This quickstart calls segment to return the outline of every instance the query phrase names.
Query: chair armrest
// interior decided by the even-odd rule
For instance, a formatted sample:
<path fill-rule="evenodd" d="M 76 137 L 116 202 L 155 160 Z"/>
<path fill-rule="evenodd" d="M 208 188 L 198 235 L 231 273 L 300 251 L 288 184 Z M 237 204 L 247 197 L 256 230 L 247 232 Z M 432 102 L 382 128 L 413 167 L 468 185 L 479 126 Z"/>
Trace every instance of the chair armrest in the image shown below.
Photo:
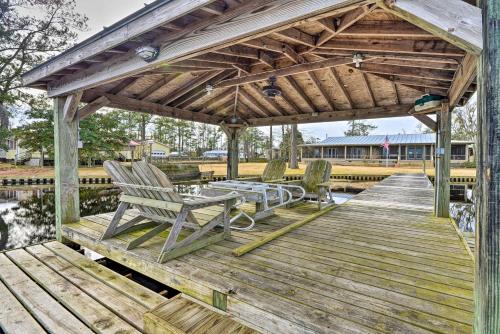
<path fill-rule="evenodd" d="M 217 204 L 221 204 L 226 202 L 229 201 L 238 199 L 242 197 L 244 197 L 240 194 L 235 192 L 230 192 L 230 193 L 214 197 L 194 197 L 197 199 L 186 201 L 184 201 L 184 205 L 189 207 L 192 208 L 212 206 Z M 194 196 L 190 196 L 188 197 L 192 197 Z"/>

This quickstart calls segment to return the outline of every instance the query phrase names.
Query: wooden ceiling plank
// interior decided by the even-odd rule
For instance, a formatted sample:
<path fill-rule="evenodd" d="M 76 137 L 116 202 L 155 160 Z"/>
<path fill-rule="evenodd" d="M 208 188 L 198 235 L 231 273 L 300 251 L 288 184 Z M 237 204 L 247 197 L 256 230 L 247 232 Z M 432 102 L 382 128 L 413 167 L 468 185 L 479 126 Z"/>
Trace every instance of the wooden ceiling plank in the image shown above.
<path fill-rule="evenodd" d="M 264 106 L 251 95 L 247 92 L 245 91 L 243 87 L 241 87 L 239 91 L 240 96 L 242 97 L 246 100 L 258 110 L 261 115 L 265 117 L 272 116 L 278 116 L 283 115 L 278 113 L 269 111 L 269 109 Z"/>
<path fill-rule="evenodd" d="M 216 72 L 211 72 L 203 74 L 196 78 L 178 87 L 172 92 L 166 96 L 158 100 L 156 103 L 163 105 L 168 105 L 169 103 L 186 94 L 200 85 L 205 84 L 205 83 L 221 73 L 223 71 L 214 71 Z"/>
<path fill-rule="evenodd" d="M 230 87 L 222 93 L 215 96 L 210 99 L 203 104 L 203 108 L 197 110 L 197 112 L 206 114 L 211 112 L 213 108 L 213 105 L 225 100 L 233 96 L 235 92 L 235 88 L 234 87 Z"/>
<path fill-rule="evenodd" d="M 292 75 L 316 70 L 335 66 L 346 65 L 352 63 L 352 59 L 341 57 L 343 58 L 335 58 L 309 63 L 295 65 L 288 67 L 244 76 L 237 78 L 225 80 L 218 84 L 217 87 L 222 87 L 235 86 L 237 85 L 266 80 L 271 76 L 279 77 L 283 77 Z"/>
<path fill-rule="evenodd" d="M 348 102 L 350 110 L 354 108 L 354 104 L 352 99 L 349 93 L 344 85 L 335 68 L 333 67 L 329 68 L 332 78 L 333 76 L 334 81 L 340 89 L 344 97 Z"/>
<path fill-rule="evenodd" d="M 206 86 L 200 85 L 194 89 L 189 93 L 181 97 L 173 102 L 173 106 L 181 108 L 186 108 L 196 101 L 203 97 L 207 94 Z M 233 71 L 225 71 L 220 74 L 209 80 L 212 86 L 218 82 L 231 76 L 236 73 Z"/>
<path fill-rule="evenodd" d="M 482 32 L 482 14 L 480 8 L 459 0 L 409 0 L 385 1 L 379 0 L 378 5 L 389 12 L 453 44 L 472 54 L 476 55 L 480 55 L 483 47 Z"/>
<path fill-rule="evenodd" d="M 250 126 L 256 126 L 277 125 L 288 124 L 311 123 L 319 122 L 342 121 L 357 119 L 365 119 L 382 118 L 408 116 L 408 112 L 413 106 L 413 104 L 400 105 L 384 106 L 369 108 L 345 110 L 339 110 L 331 112 L 323 112 L 316 114 L 311 114 L 311 113 L 295 115 L 271 117 L 267 118 L 262 118 L 248 119 L 247 122 Z"/>
<path fill-rule="evenodd" d="M 286 81 L 292 88 L 295 93 L 304 101 L 305 101 L 309 108 L 315 113 L 318 109 L 308 95 L 304 93 L 303 89 L 300 86 L 293 77 L 289 76 L 285 76 L 287 77 L 282 77 L 282 80 Z"/>
<path fill-rule="evenodd" d="M 167 106 L 142 100 L 139 100 L 123 96 L 109 94 L 105 94 L 104 97 L 109 100 L 110 105 L 123 109 L 151 114 L 164 117 L 168 117 L 211 124 L 219 124 L 222 119 L 184 109 Z"/>
<path fill-rule="evenodd" d="M 327 103 L 331 111 L 337 110 L 336 109 L 328 94 L 325 90 L 321 82 L 314 71 L 310 71 L 312 72 L 307 72 L 307 74 L 313 85 Z"/>
<path fill-rule="evenodd" d="M 145 99 L 161 88 L 169 83 L 179 76 L 179 74 L 176 74 L 172 75 L 166 76 L 157 81 L 147 88 L 138 94 L 137 93 L 136 99 L 141 100 Z"/>
<path fill-rule="evenodd" d="M 368 80 L 366 77 L 366 73 L 362 72 L 362 81 L 366 90 L 367 91 L 373 108 L 377 106 L 377 103 L 370 85 Z"/>
<path fill-rule="evenodd" d="M 254 110 L 261 116 L 265 117 L 274 116 L 273 113 L 269 112 L 266 107 L 265 107 L 258 101 L 256 99 L 241 88 L 240 87 L 239 93 L 240 97 L 244 97 L 242 98 L 247 101 L 249 105 L 253 106 L 255 108 L 251 108 Z"/>

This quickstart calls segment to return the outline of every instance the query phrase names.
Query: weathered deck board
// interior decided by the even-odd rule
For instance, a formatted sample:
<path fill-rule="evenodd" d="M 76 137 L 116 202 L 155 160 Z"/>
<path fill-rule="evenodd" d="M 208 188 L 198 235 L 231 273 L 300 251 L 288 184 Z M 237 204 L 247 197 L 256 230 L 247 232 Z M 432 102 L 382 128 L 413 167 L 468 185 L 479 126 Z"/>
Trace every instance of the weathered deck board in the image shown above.
<path fill-rule="evenodd" d="M 0 327 L 6 333 L 138 333 L 142 332 L 144 314 L 167 299 L 122 276 L 115 273 L 58 242 L 51 242 L 43 244 L 4 252 L 0 254 L 0 294 L 3 304 L 9 307 L 0 311 Z"/>
<path fill-rule="evenodd" d="M 211 305 L 214 290 L 227 295 L 227 313 L 244 323 L 268 333 L 472 333 L 472 313 L 473 261 L 449 220 L 432 217 L 433 191 L 431 184 L 424 175 L 393 175 L 321 217 L 238 258 L 231 256 L 231 250 L 258 237 L 306 217 L 315 211 L 315 205 L 306 204 L 290 209 L 278 209 L 276 215 L 258 223 L 256 228 L 249 232 L 232 232 L 232 238 L 163 264 L 154 262 L 168 231 L 152 239 L 136 249 L 125 251 L 125 244 L 145 231 L 136 231 L 102 242 L 98 239 L 111 218 L 111 214 L 86 217 L 78 223 L 63 226 L 63 232 L 66 237 Z M 126 218 L 134 217 L 135 212 L 129 211 Z"/>
<path fill-rule="evenodd" d="M 160 305 L 146 314 L 144 321 L 145 325 L 144 330 L 146 333 L 157 334 L 169 333 L 182 334 L 220 334 L 258 334 L 260 333 L 243 325 L 226 316 L 217 310 L 210 309 L 180 295 L 177 295 L 168 301 Z"/>

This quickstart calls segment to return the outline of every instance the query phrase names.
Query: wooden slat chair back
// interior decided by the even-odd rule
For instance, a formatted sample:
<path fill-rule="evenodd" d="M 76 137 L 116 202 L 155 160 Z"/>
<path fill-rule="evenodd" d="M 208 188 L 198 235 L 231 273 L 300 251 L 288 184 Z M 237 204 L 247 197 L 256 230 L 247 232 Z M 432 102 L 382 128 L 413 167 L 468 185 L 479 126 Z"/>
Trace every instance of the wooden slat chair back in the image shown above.
<path fill-rule="evenodd" d="M 323 200 L 327 202 L 326 207 L 333 203 L 330 185 L 330 176 L 332 169 L 332 164 L 325 160 L 320 159 L 309 162 L 307 166 L 302 180 L 285 182 L 288 183 L 298 185 L 305 189 L 306 195 L 303 197 L 318 201 L 318 207 L 320 210 L 325 207 Z"/>
<path fill-rule="evenodd" d="M 118 208 L 106 230 L 101 237 L 101 241 L 125 232 L 153 227 L 139 237 L 129 242 L 127 249 L 135 248 L 164 231 L 170 228 L 168 236 L 160 252 L 158 261 L 162 262 L 190 252 L 211 243 L 219 241 L 229 236 L 229 214 L 231 207 L 240 195 L 233 193 L 211 198 L 191 198 L 187 200 L 175 192 L 172 184 L 166 175 L 156 167 L 145 162 L 133 162 L 131 169 L 115 161 L 106 161 L 103 168 L 111 177 L 116 185 L 123 191 Z M 139 210 L 139 215 L 126 222 L 119 224 L 125 213 L 132 206 Z M 211 206 L 215 208 L 206 211 L 210 214 L 204 214 L 205 219 L 196 219 L 193 210 Z M 224 227 L 223 231 L 201 240 L 200 238 L 213 230 L 221 223 Z M 177 241 L 181 233 L 183 227 L 188 227 L 194 231 L 181 241 Z"/>
<path fill-rule="evenodd" d="M 238 178 L 238 180 L 243 181 L 261 182 L 276 183 L 282 182 L 284 180 L 284 176 L 286 169 L 286 161 L 282 159 L 275 159 L 277 160 L 272 160 L 267 163 L 265 168 L 261 176 L 255 177 L 246 177 Z"/>
<path fill-rule="evenodd" d="M 278 181 L 283 179 L 286 169 L 286 161 L 282 159 L 275 159 L 277 160 L 272 160 L 268 162 L 265 168 L 261 178 L 262 182 L 265 182 Z"/>
<path fill-rule="evenodd" d="M 317 185 L 325 182 L 329 181 L 330 176 L 332 169 L 331 163 L 325 160 L 320 159 L 312 161 L 307 165 L 302 181 L 302 185 L 306 192 L 317 192 Z"/>

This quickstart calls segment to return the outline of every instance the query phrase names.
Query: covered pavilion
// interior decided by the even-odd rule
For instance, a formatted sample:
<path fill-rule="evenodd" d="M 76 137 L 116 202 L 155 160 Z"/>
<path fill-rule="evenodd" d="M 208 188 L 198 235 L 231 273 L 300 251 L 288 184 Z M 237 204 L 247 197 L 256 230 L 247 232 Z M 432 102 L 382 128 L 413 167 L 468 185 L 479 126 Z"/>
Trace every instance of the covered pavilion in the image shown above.
<path fill-rule="evenodd" d="M 78 122 L 105 106 L 222 126 L 228 137 L 228 178 L 236 178 L 238 168 L 238 136 L 247 126 L 259 126 L 407 116 L 415 117 L 437 133 L 435 214 L 439 217 L 449 217 L 449 176 L 452 108 L 465 103 L 474 91 L 479 90 L 480 121 L 478 162 L 479 202 L 479 227 L 476 261 L 476 327 L 479 333 L 494 333 L 499 327 L 500 244 L 498 140 L 499 94 L 499 0 L 483 1 L 483 11 L 470 0 L 254 0 L 158 0 L 24 74 L 25 86 L 45 90 L 54 100 L 57 232 L 61 241 L 61 225 L 80 220 L 78 186 Z M 425 93 L 444 97 L 437 107 L 418 112 L 414 109 L 415 101 Z M 428 114 L 436 114 L 436 120 L 430 118 Z"/>

